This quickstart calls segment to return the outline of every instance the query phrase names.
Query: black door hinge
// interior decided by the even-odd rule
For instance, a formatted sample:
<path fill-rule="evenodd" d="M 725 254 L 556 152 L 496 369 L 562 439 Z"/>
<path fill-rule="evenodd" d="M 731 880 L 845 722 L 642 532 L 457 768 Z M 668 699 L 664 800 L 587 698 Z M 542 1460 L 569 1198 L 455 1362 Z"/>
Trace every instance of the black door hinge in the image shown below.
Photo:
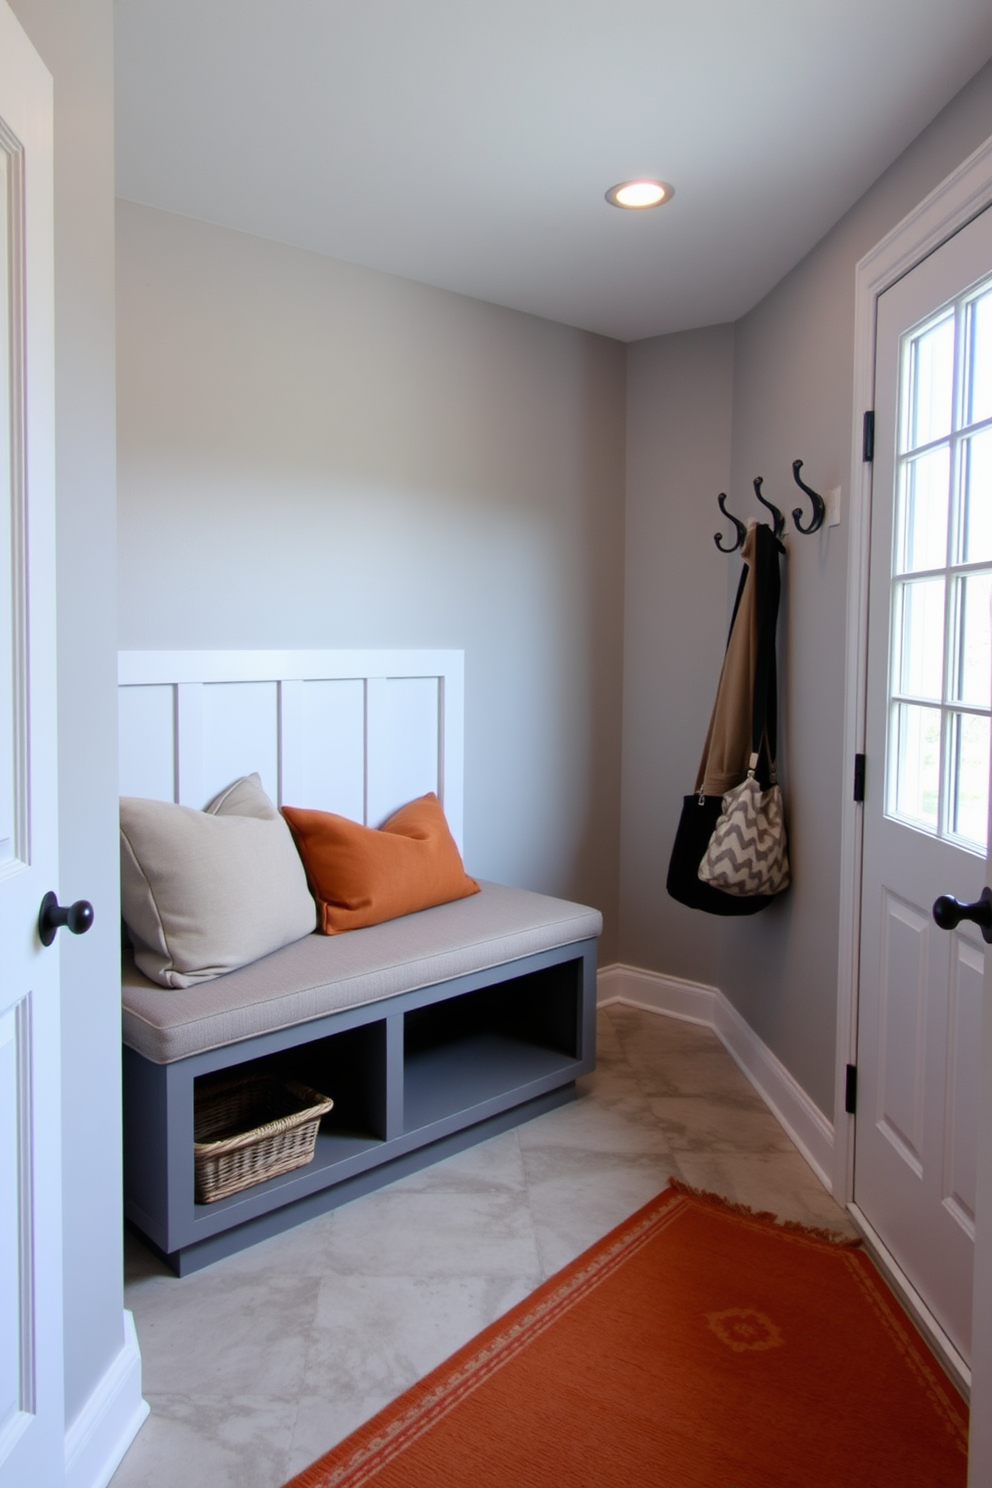
<path fill-rule="evenodd" d="M 863 462 L 872 462 L 874 453 L 874 427 L 875 419 L 874 410 L 869 410 L 864 412 L 863 425 Z"/>
<path fill-rule="evenodd" d="M 847 1064 L 846 1069 L 845 1098 L 845 1112 L 849 1114 L 855 1114 L 857 1103 L 857 1065 Z"/>
<path fill-rule="evenodd" d="M 856 803 L 863 803 L 865 799 L 865 787 L 866 757 L 864 753 L 857 753 L 855 757 L 853 798 Z"/>

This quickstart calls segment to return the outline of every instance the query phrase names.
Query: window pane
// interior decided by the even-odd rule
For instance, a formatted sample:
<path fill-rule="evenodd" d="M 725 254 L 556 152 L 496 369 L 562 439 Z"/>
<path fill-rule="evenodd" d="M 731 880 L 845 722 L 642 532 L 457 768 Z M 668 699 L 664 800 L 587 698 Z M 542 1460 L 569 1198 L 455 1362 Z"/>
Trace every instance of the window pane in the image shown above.
<path fill-rule="evenodd" d="M 962 475 L 963 489 L 962 512 L 963 536 L 963 562 L 979 562 L 992 560 L 992 428 L 962 442 Z"/>
<path fill-rule="evenodd" d="M 896 704 L 893 715 L 894 738 L 895 794 L 894 809 L 896 814 L 937 831 L 940 750 L 940 710 L 908 704 Z"/>
<path fill-rule="evenodd" d="M 987 841 L 990 723 L 989 718 L 971 715 L 955 715 L 952 721 L 952 755 L 955 765 L 951 807 L 951 831 L 984 851 Z"/>
<path fill-rule="evenodd" d="M 989 706 L 992 701 L 992 655 L 990 651 L 990 603 L 992 599 L 992 575 L 983 573 L 965 576 L 958 581 L 957 625 L 956 696 L 959 701 L 979 706 Z"/>
<path fill-rule="evenodd" d="M 899 630 L 899 656 L 898 691 L 912 696 L 940 700 L 942 696 L 944 639 L 944 608 L 945 580 L 931 579 L 903 584 L 897 599 Z"/>
<path fill-rule="evenodd" d="M 948 447 L 944 446 L 904 463 L 901 476 L 900 571 L 910 572 L 944 567 L 947 561 L 948 492 L 950 462 Z"/>
<path fill-rule="evenodd" d="M 912 340 L 910 354 L 910 398 L 907 448 L 912 449 L 946 436 L 951 428 L 954 354 L 954 312 Z"/>
<path fill-rule="evenodd" d="M 971 384 L 967 401 L 969 412 L 968 422 L 974 422 L 992 416 L 992 290 L 989 290 L 970 306 Z"/>
<path fill-rule="evenodd" d="M 900 448 L 896 471 L 890 648 L 890 703 L 886 769 L 886 813 L 978 852 L 986 850 L 992 698 L 992 426 L 992 407 L 992 281 L 991 277 L 903 337 L 898 420 Z"/>

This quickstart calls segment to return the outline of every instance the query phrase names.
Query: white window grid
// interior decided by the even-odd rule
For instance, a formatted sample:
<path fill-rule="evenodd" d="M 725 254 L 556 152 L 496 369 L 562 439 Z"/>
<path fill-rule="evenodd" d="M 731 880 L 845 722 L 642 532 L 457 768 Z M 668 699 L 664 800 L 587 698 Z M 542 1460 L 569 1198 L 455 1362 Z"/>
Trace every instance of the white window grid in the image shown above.
<path fill-rule="evenodd" d="M 992 576 L 992 555 L 981 561 L 964 561 L 965 502 L 976 497 L 992 503 L 992 491 L 968 491 L 965 464 L 970 439 L 992 426 L 992 415 L 972 420 L 969 416 L 975 368 L 975 306 L 992 288 L 992 275 L 907 330 L 901 338 L 892 559 L 891 564 L 889 690 L 886 790 L 886 815 L 984 857 L 987 850 L 984 831 L 981 843 L 955 829 L 955 816 L 961 756 L 961 720 L 968 717 L 984 719 L 992 728 L 992 706 L 961 699 L 964 580 L 972 576 Z M 910 463 L 933 451 L 946 449 L 949 455 L 949 496 L 945 562 L 937 567 L 907 569 L 907 471 Z M 904 689 L 902 649 L 907 588 L 929 580 L 942 580 L 944 585 L 943 645 L 939 697 Z M 901 720 L 906 720 L 905 704 L 939 714 L 939 755 L 935 825 L 922 817 L 899 809 L 897 802 Z M 915 350 L 928 331 L 954 318 L 953 381 L 950 430 L 938 437 L 914 444 L 911 426 L 918 363 Z"/>

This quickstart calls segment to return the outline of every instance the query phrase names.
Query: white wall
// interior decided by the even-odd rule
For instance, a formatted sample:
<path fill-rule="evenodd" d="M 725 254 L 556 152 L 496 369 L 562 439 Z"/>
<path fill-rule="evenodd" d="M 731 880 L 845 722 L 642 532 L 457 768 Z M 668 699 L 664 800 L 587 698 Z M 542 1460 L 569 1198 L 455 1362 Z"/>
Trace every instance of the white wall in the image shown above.
<path fill-rule="evenodd" d="M 54 77 L 55 131 L 56 397 L 60 899 L 90 898 L 95 908 L 94 927 L 84 938 L 62 937 L 63 1112 L 65 1301 L 65 1379 L 67 1424 L 77 1417 L 123 1347 L 120 1161 L 120 1037 L 118 839 L 116 820 L 116 592 L 114 349 L 113 71 L 113 0 L 12 0 L 13 9 Z"/>
<path fill-rule="evenodd" d="M 456 646 L 466 650 L 466 862 L 474 873 L 592 902 L 607 913 L 606 957 L 615 941 L 622 629 L 624 416 L 624 349 L 607 339 L 239 233 L 121 201 L 118 206 L 120 641 L 122 647 Z"/>

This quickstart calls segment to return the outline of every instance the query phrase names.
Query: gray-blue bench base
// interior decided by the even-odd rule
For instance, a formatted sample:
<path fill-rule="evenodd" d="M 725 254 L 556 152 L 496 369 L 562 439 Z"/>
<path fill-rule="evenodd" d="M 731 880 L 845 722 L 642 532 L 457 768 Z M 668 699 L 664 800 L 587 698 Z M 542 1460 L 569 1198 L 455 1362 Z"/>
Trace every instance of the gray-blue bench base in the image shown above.
<path fill-rule="evenodd" d="M 595 1057 L 596 940 L 575 943 L 164 1064 L 157 1064 L 128 1047 L 123 1048 L 125 1217 L 178 1275 L 182 1276 L 574 1099 L 576 1078 L 594 1069 Z M 322 1123 L 311 1163 L 210 1204 L 195 1203 L 193 1142 L 196 1081 L 251 1070 L 291 1076 L 335 1099 L 335 1106 Z"/>

